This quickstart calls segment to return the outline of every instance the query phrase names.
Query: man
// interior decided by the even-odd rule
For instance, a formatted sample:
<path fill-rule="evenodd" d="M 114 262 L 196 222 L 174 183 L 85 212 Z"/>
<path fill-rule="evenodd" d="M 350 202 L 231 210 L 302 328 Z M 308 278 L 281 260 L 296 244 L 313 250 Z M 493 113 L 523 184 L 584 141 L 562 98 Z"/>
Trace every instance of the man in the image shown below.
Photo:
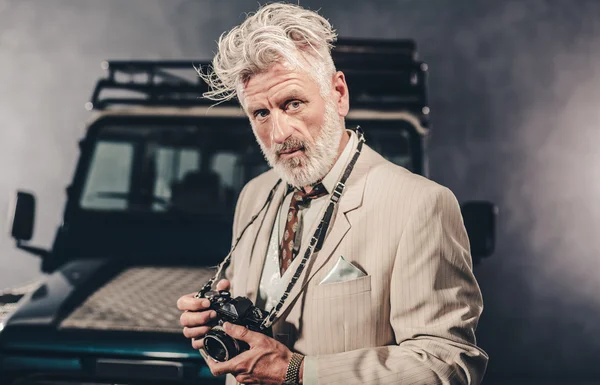
<path fill-rule="evenodd" d="M 345 130 L 344 118 L 349 110 L 348 90 L 343 72 L 336 72 L 329 52 L 336 36 L 328 20 L 299 6 L 279 3 L 265 6 L 219 40 L 219 50 L 213 62 L 213 73 L 204 76 L 213 89 L 205 96 L 224 101 L 237 95 L 264 155 L 273 169 L 250 181 L 241 192 L 235 214 L 233 232 L 235 240 L 261 207 L 278 179 L 282 179 L 270 203 L 246 231 L 232 256 L 227 278 L 218 283 L 217 289 L 232 289 L 234 296 L 246 296 L 267 312 L 277 305 L 294 275 L 325 212 L 349 164 L 353 164 L 321 249 L 313 253 L 277 313 L 272 338 L 226 322 L 225 333 L 249 344 L 250 349 L 223 363 L 206 359 L 213 375 L 232 374 L 227 382 L 278 384 L 286 383 L 323 384 L 480 384 L 487 362 L 486 353 L 476 347 L 474 333 L 482 308 L 481 294 L 472 272 L 468 241 L 457 202 L 450 190 L 393 164 L 362 143 L 356 133 Z M 208 300 L 185 296 L 178 301 L 184 333 L 199 350 L 215 312 L 206 310 Z"/>

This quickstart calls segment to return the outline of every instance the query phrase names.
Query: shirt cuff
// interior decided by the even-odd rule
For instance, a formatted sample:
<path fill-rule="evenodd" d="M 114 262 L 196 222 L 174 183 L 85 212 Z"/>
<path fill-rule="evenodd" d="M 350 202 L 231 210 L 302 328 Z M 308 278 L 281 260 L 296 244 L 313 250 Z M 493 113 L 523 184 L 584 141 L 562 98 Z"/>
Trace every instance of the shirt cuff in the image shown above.
<path fill-rule="evenodd" d="M 318 385 L 318 361 L 316 356 L 305 356 L 304 361 L 303 381 L 303 385 Z"/>

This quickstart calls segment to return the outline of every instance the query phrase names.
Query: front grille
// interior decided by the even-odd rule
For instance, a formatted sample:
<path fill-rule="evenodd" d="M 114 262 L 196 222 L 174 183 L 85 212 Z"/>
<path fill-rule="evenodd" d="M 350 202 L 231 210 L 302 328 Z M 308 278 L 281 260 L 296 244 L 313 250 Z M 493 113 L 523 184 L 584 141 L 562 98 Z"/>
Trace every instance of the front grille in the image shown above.
<path fill-rule="evenodd" d="M 179 321 L 181 313 L 176 306 L 177 299 L 181 296 L 200 289 L 211 277 L 214 273 L 214 269 L 200 268 L 135 267 L 125 270 L 94 293 L 89 297 L 61 323 L 60 328 L 135 331 L 143 331 L 181 333 L 181 328 Z"/>

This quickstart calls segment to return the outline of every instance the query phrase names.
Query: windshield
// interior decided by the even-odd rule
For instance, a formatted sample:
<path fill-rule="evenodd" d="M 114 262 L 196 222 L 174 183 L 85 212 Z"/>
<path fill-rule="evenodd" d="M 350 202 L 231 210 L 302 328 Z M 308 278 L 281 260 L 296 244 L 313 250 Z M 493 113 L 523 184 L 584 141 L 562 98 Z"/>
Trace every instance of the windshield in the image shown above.
<path fill-rule="evenodd" d="M 114 122 L 104 124 L 98 129 L 94 147 L 84 181 L 80 202 L 81 207 L 88 210 L 117 211 L 172 212 L 192 214 L 230 217 L 234 209 L 237 197 L 246 182 L 269 169 L 246 119 L 214 119 L 204 118 L 197 121 L 183 121 L 175 123 L 172 118 L 168 124 L 130 121 L 118 123 Z M 411 143 L 411 134 L 403 122 L 379 122 L 364 124 L 367 144 L 393 162 L 412 170 L 415 158 L 414 147 Z"/>

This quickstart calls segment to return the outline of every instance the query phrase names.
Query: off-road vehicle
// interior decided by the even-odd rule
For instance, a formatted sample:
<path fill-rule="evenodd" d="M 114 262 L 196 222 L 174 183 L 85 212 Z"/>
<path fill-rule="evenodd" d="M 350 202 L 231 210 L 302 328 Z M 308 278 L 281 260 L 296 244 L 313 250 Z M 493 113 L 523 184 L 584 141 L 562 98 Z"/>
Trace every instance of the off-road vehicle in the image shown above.
<path fill-rule="evenodd" d="M 27 244 L 33 235 L 36 198 L 29 192 L 17 192 L 10 229 L 18 247 L 41 257 L 42 272 L 49 273 L 40 284 L 0 294 L 0 383 L 179 383 L 221 383 L 223 378 L 214 378 L 181 330 L 176 302 L 181 295 L 200 289 L 230 248 L 233 213 L 237 197 L 246 182 L 268 169 L 244 113 L 235 101 L 214 105 L 200 96 L 207 89 L 192 67 L 206 66 L 206 61 L 113 61 L 101 63 L 109 75 L 99 80 L 87 106 L 93 115 L 80 145 L 80 156 L 68 193 L 63 217 L 50 251 Z M 389 160 L 418 174 L 427 175 L 427 140 L 430 130 L 426 86 L 427 65 L 417 59 L 414 41 L 340 41 L 333 53 L 336 66 L 346 74 L 352 101 L 346 124 L 362 126 L 368 144 Z M 493 209 L 488 203 L 473 203 L 462 207 L 475 259 L 490 254 L 493 247 Z"/>

